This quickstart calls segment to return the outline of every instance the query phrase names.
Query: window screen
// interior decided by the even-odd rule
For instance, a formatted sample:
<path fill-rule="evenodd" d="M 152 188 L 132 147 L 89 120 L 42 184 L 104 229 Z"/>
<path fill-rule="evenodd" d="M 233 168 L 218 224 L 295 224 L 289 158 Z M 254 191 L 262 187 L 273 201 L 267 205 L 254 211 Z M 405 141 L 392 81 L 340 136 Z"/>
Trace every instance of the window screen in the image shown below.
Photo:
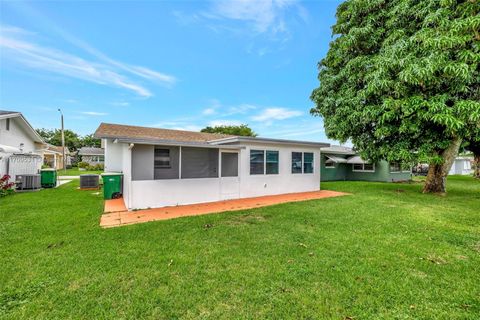
<path fill-rule="evenodd" d="M 221 152 L 221 176 L 224 177 L 237 177 L 238 175 L 238 153 Z"/>
<path fill-rule="evenodd" d="M 292 152 L 292 173 L 302 173 L 302 153 L 300 152 Z"/>
<path fill-rule="evenodd" d="M 250 173 L 251 175 L 260 174 L 264 174 L 264 151 L 262 150 L 250 150 Z"/>
<path fill-rule="evenodd" d="M 183 147 L 181 154 L 181 178 L 211 178 L 218 177 L 218 149 L 203 148 L 189 147 Z"/>
<path fill-rule="evenodd" d="M 363 164 L 353 164 L 353 169 L 359 171 L 363 171 Z"/>
<path fill-rule="evenodd" d="M 314 154 L 312 153 L 305 152 L 304 155 L 304 173 L 313 173 L 313 166 Z"/>
<path fill-rule="evenodd" d="M 159 148 L 155 148 L 154 155 L 154 168 L 156 169 L 165 168 L 169 168 L 171 167 L 170 160 L 170 149 Z"/>
<path fill-rule="evenodd" d="M 367 171 L 374 171 L 374 165 L 372 164 L 364 164 L 364 170 Z"/>
<path fill-rule="evenodd" d="M 391 163 L 390 166 L 390 172 L 399 172 L 401 171 L 401 167 L 400 163 L 396 162 L 398 163 Z"/>
<path fill-rule="evenodd" d="M 279 152 L 277 151 L 273 151 L 267 150 L 266 153 L 266 174 L 278 174 L 279 172 Z"/>

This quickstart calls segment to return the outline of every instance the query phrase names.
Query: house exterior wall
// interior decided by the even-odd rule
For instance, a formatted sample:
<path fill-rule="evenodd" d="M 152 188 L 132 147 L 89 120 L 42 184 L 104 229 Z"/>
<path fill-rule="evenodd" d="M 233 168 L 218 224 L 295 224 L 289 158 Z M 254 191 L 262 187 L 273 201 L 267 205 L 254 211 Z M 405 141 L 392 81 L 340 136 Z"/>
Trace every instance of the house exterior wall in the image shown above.
<path fill-rule="evenodd" d="M 123 150 L 124 144 L 117 143 L 113 143 L 113 140 L 109 139 L 103 139 L 103 143 L 105 150 L 105 155 L 104 168 L 105 172 L 122 172 L 123 168 Z"/>
<path fill-rule="evenodd" d="M 344 180 L 351 181 L 369 181 L 390 182 L 410 180 L 411 176 L 411 172 L 390 172 L 390 164 L 386 161 L 382 161 L 375 163 L 375 172 L 363 172 L 353 171 L 353 164 L 337 163 L 335 164 L 335 168 L 326 168 L 325 165 L 326 158 L 324 154 L 322 154 L 321 161 L 321 181 L 340 181 Z M 349 156 L 335 154 L 336 157 L 347 158 Z"/>
<path fill-rule="evenodd" d="M 7 119 L 0 119 L 0 144 L 10 146 L 16 148 L 20 148 L 20 146 L 23 142 L 23 153 L 35 153 L 37 145 L 19 123 L 20 120 L 16 118 L 10 118 L 10 123 L 9 130 L 6 129 L 7 123 Z M 5 153 L 0 152 L 0 177 L 8 173 L 8 159 L 11 154 Z M 42 152 L 36 152 L 41 155 L 42 155 Z"/>
<path fill-rule="evenodd" d="M 467 175 L 472 174 L 473 170 L 472 171 L 471 161 L 474 159 L 455 159 L 449 172 L 449 175 Z"/>
<path fill-rule="evenodd" d="M 320 189 L 320 148 L 291 145 L 250 143 L 251 144 L 242 144 L 239 150 L 239 177 L 221 178 L 173 179 L 152 179 L 152 172 L 154 164 L 153 157 L 153 146 L 135 145 L 131 150 L 126 147 L 123 151 L 122 170 L 124 174 L 124 196 L 126 205 L 130 209 L 139 209 L 143 208 L 169 206 L 217 201 L 227 198 L 239 198 L 309 191 L 315 191 Z M 279 152 L 279 173 L 270 175 L 250 175 L 250 149 L 261 150 L 273 150 Z M 313 167 L 313 174 L 291 174 L 291 152 L 310 152 L 314 154 Z M 107 140 L 106 147 L 106 162 L 108 167 L 113 167 L 114 160 L 110 159 L 114 152 Z M 225 191 L 225 183 L 228 183 L 229 190 Z M 219 146 L 220 152 L 223 146 Z M 227 152 L 236 152 L 231 150 Z"/>

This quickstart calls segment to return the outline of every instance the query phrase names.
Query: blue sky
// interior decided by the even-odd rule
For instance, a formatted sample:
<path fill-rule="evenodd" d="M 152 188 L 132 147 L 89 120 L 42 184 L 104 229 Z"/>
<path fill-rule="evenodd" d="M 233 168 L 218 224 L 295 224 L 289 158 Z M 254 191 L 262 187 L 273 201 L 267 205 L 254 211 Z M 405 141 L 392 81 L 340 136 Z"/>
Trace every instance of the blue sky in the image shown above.
<path fill-rule="evenodd" d="M 100 122 L 105 122 L 190 130 L 198 130 L 207 125 L 248 123 L 262 137 L 318 141 L 327 141 L 321 118 L 310 116 L 309 110 L 313 105 L 309 98 L 311 91 L 318 85 L 316 64 L 327 52 L 338 1 L 251 0 L 235 1 L 104 1 L 76 1 L 0 2 L 0 109 L 22 111 L 34 127 L 54 128 L 59 126 L 58 107 L 63 109 L 66 127 L 82 134 L 93 133 Z"/>

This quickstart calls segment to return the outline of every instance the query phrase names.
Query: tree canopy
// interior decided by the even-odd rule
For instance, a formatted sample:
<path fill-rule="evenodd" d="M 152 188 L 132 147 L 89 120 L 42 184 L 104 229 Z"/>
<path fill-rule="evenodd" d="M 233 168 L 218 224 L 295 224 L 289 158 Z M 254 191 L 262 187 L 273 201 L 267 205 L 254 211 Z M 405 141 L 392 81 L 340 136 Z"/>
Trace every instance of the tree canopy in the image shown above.
<path fill-rule="evenodd" d="M 218 133 L 231 135 L 244 136 L 249 136 L 256 137 L 257 135 L 248 125 L 242 124 L 240 125 L 232 125 L 212 126 L 214 127 L 208 126 L 206 127 L 201 130 L 201 132 L 214 133 Z"/>
<path fill-rule="evenodd" d="M 432 164 L 445 162 L 447 150 L 449 155 L 459 146 L 461 141 L 475 135 L 480 129 L 480 44 L 480 1 L 428 0 L 347 0 L 339 6 L 336 15 L 337 21 L 333 28 L 334 37 L 327 55 L 319 64 L 319 74 L 320 86 L 310 95 L 316 105 L 310 112 L 323 117 L 327 136 L 342 142 L 351 141 L 364 157 L 373 160 L 383 159 L 403 162 L 427 161 Z"/>
<path fill-rule="evenodd" d="M 65 145 L 69 150 L 74 151 L 82 147 L 100 147 L 100 140 L 93 137 L 93 134 L 85 135 L 83 137 L 69 129 L 64 130 L 65 140 Z M 43 139 L 48 143 L 57 146 L 62 146 L 61 135 L 61 130 L 59 129 L 52 130 L 50 129 L 41 128 L 36 130 Z"/>

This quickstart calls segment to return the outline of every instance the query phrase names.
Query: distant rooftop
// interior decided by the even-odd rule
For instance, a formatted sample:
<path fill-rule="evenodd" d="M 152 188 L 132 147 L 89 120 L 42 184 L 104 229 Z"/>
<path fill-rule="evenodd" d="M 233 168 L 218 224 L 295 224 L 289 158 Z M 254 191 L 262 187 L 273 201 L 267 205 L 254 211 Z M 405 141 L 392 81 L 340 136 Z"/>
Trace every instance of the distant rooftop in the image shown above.
<path fill-rule="evenodd" d="M 83 147 L 79 149 L 78 154 L 78 155 L 82 156 L 83 155 L 89 155 L 96 156 L 96 155 L 100 156 L 104 155 L 105 152 L 104 149 L 100 148 L 88 147 Z"/>
<path fill-rule="evenodd" d="M 329 147 L 327 147 L 321 148 L 321 152 L 324 153 L 342 154 L 349 155 L 354 155 L 358 153 L 352 148 L 343 146 L 333 145 Z"/>

